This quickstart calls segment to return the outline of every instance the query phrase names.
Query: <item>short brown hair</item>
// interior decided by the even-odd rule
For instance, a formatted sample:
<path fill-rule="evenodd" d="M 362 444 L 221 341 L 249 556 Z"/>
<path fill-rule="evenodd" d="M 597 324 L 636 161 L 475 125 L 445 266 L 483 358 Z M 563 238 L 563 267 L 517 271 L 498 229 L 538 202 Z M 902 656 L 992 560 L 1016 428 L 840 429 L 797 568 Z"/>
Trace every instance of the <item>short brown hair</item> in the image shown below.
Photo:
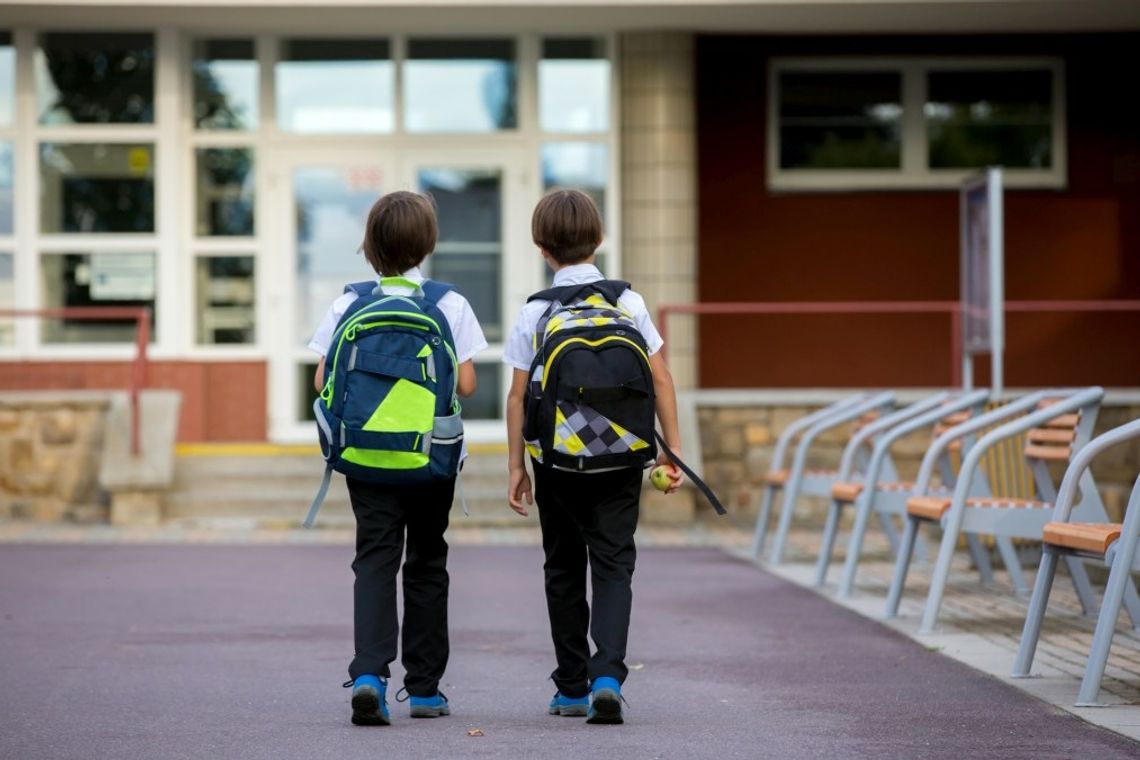
<path fill-rule="evenodd" d="M 553 190 L 545 195 L 536 206 L 532 218 L 532 236 L 535 244 L 547 252 L 560 264 L 571 264 L 585 259 L 592 255 L 601 243 L 603 236 L 602 220 L 597 206 L 590 196 L 579 190 Z"/>
<path fill-rule="evenodd" d="M 427 195 L 407 191 L 398 191 L 384 195 L 375 202 L 368 214 L 362 248 L 366 259 L 376 272 L 383 276 L 396 276 L 418 265 L 435 249 L 438 233 L 438 228 L 433 200 Z"/>

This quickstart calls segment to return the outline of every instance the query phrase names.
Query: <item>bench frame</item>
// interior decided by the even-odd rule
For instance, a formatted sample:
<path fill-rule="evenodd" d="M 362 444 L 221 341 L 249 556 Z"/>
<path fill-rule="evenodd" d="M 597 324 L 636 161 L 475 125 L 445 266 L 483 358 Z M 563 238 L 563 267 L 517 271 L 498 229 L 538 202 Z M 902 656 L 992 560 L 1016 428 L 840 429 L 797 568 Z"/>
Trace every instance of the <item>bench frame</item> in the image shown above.
<path fill-rule="evenodd" d="M 978 432 L 1000 420 L 1021 412 L 1027 413 L 986 433 L 964 456 L 949 508 L 939 519 L 943 533 L 919 630 L 920 635 L 933 632 L 943 598 L 958 537 L 962 533 L 989 533 L 999 536 L 1039 539 L 1051 510 L 1035 509 L 972 507 L 967 504 L 983 455 L 1002 441 L 1028 431 L 1064 414 L 1081 412 L 1069 456 L 1079 452 L 1090 439 L 1104 391 L 1098 386 L 1078 390 L 1062 389 L 1035 392 L 993 411 L 955 427 L 937 439 L 924 459 L 914 493 L 920 495 L 928 493 L 935 459 L 954 439 Z M 908 513 L 902 544 L 898 553 L 885 611 L 887 618 L 896 617 L 919 526 L 934 521 Z M 1066 558 L 1069 571 L 1086 614 L 1096 608 L 1086 571 L 1080 558 Z M 1044 502 L 1055 502 L 1056 490 L 1044 461 L 1034 460 L 1032 466 L 1036 488 Z M 1082 502 L 1081 511 L 1092 522 L 1106 520 L 1104 508 L 1094 486 L 1087 505 Z M 999 541 L 998 546 L 1011 577 L 1021 572 L 1015 552 L 1007 552 Z M 1039 403 L 1051 399 L 1057 400 L 1046 408 L 1036 409 Z"/>
<path fill-rule="evenodd" d="M 838 476 L 837 472 L 813 479 L 810 486 L 805 487 L 805 475 L 807 458 L 812 445 L 825 432 L 854 421 L 868 412 L 885 412 L 893 407 L 895 399 L 894 391 L 885 391 L 870 396 L 864 395 L 847 399 L 794 422 L 780 437 L 769 471 L 782 469 L 787 449 L 794 434 L 803 431 L 797 443 L 788 478 L 783 484 L 765 482 L 753 544 L 753 557 L 762 553 L 776 491 L 783 490 L 780 515 L 773 545 L 767 559 L 770 564 L 779 564 L 782 560 L 796 503 L 802 492 L 811 495 L 826 495 Z"/>
<path fill-rule="evenodd" d="M 1099 560 L 1111 567 L 1076 705 L 1084 707 L 1096 705 L 1120 608 L 1125 607 L 1135 629 L 1140 629 L 1140 598 L 1130 573 L 1140 570 L 1136 549 L 1140 542 L 1140 476 L 1130 495 L 1120 535 L 1102 554 L 1076 550 L 1045 543 L 1012 674 L 1016 678 L 1029 677 L 1059 558 L 1086 558 Z M 1087 470 L 1093 459 L 1108 448 L 1140 436 L 1140 420 L 1135 420 L 1101 435 L 1084 447 L 1073 459 L 1063 478 L 1053 513 L 1053 522 L 1070 522 L 1078 490 L 1083 501 L 1098 494 Z"/>

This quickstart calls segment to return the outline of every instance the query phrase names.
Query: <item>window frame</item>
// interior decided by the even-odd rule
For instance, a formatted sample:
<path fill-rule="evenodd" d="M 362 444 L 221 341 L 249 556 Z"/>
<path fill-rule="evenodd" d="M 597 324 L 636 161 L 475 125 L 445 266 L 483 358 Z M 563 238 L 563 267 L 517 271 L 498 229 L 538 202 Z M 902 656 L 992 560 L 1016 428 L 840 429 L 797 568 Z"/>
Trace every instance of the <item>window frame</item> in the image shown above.
<path fill-rule="evenodd" d="M 775 57 L 769 60 L 767 76 L 766 153 L 766 179 L 768 190 L 775 192 L 835 192 L 877 190 L 956 190 L 964 180 L 983 167 L 958 169 L 932 169 L 928 163 L 927 122 L 923 111 L 927 97 L 927 75 L 932 72 L 949 72 L 987 70 L 1046 70 L 1052 75 L 1052 165 L 1047 169 L 1002 168 L 1005 185 L 1012 188 L 1064 190 L 1067 185 L 1067 121 L 1064 60 L 1051 57 L 905 57 Z M 779 166 L 780 144 L 780 74 L 792 72 L 849 73 L 877 71 L 898 72 L 902 75 L 900 169 L 784 169 Z"/>

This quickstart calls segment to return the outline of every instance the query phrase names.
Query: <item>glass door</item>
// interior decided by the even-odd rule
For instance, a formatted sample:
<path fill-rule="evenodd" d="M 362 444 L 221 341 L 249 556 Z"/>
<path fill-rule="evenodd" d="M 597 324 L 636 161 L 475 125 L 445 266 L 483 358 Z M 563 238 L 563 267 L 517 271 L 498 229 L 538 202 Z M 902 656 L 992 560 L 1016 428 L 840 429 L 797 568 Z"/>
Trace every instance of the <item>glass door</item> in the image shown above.
<path fill-rule="evenodd" d="M 478 392 L 463 403 L 469 441 L 505 441 L 504 402 L 508 375 L 501 366 L 502 343 L 524 298 L 542 287 L 538 254 L 530 240 L 529 217 L 538 190 L 529 182 L 521 152 L 498 148 L 478 151 L 402 150 L 398 159 L 372 150 L 327 150 L 293 151 L 273 164 L 274 207 L 278 213 L 273 250 L 280 252 L 272 272 L 268 272 L 270 438 L 282 442 L 315 440 L 311 409 L 316 393 L 312 383 L 318 357 L 307 346 L 329 305 L 342 293 L 344 284 L 376 277 L 360 251 L 367 210 L 381 194 L 404 188 L 429 194 L 436 203 L 440 232 L 436 248 L 423 267 L 425 275 L 451 283 L 471 302 L 491 346 L 476 357 Z"/>
<path fill-rule="evenodd" d="M 271 353 L 269 366 L 270 438 L 281 441 L 315 440 L 312 426 L 313 378 L 319 357 L 307 347 L 321 319 L 347 283 L 371 279 L 376 276 L 360 251 L 367 212 L 382 193 L 396 188 L 398 182 L 386 162 L 360 150 L 295 152 L 275 164 L 273 174 L 278 239 L 273 247 L 281 255 L 268 258 L 275 261 L 269 300 Z"/>
<path fill-rule="evenodd" d="M 425 264 L 426 275 L 453 284 L 469 300 L 480 322 L 490 346 L 475 359 L 479 385 L 475 395 L 463 401 L 465 422 L 471 439 L 502 440 L 505 435 L 503 424 L 505 391 L 509 379 L 501 362 L 503 341 L 525 296 L 542 287 L 534 261 L 540 258 L 530 241 L 529 217 L 532 192 L 521 158 L 514 153 L 499 150 L 471 152 L 419 151 L 404 157 L 404 178 L 409 187 L 430 195 L 435 201 L 439 223 L 439 237 L 436 248 Z"/>

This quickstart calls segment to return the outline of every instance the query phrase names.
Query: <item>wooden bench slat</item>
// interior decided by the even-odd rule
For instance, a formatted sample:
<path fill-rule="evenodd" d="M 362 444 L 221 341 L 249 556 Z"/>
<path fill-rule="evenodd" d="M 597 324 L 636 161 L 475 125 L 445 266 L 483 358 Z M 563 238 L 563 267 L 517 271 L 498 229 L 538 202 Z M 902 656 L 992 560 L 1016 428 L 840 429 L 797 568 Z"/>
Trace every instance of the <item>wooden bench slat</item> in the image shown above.
<path fill-rule="evenodd" d="M 855 502 L 864 488 L 863 484 L 848 482 L 839 482 L 834 484 L 831 489 L 831 494 L 834 499 L 845 502 Z"/>
<path fill-rule="evenodd" d="M 1069 444 L 1075 439 L 1076 431 L 1072 429 L 1036 428 L 1028 432 L 1027 438 L 1031 443 L 1054 444 Z"/>
<path fill-rule="evenodd" d="M 1049 544 L 1079 551 L 1085 551 L 1100 555 L 1104 555 L 1111 544 L 1119 538 L 1123 526 L 1118 523 L 1109 523 L 1103 524 L 1050 522 L 1044 528 L 1043 541 Z"/>
<path fill-rule="evenodd" d="M 790 471 L 786 469 L 782 469 L 780 470 L 770 470 L 765 474 L 763 479 L 765 484 L 775 486 L 783 486 L 787 481 L 790 475 Z"/>
<path fill-rule="evenodd" d="M 1030 444 L 1025 447 L 1024 453 L 1027 458 L 1055 461 L 1066 461 L 1070 459 L 1071 453 L 1071 447 L 1067 446 L 1047 446 Z"/>
<path fill-rule="evenodd" d="M 1079 413 L 1061 414 L 1045 423 L 1044 427 L 1053 428 L 1073 428 L 1079 423 L 1080 417 Z"/>
<path fill-rule="evenodd" d="M 948 497 L 936 496 L 916 496 L 908 499 L 906 503 L 907 512 L 912 515 L 930 520 L 940 520 L 950 506 L 952 500 Z"/>

